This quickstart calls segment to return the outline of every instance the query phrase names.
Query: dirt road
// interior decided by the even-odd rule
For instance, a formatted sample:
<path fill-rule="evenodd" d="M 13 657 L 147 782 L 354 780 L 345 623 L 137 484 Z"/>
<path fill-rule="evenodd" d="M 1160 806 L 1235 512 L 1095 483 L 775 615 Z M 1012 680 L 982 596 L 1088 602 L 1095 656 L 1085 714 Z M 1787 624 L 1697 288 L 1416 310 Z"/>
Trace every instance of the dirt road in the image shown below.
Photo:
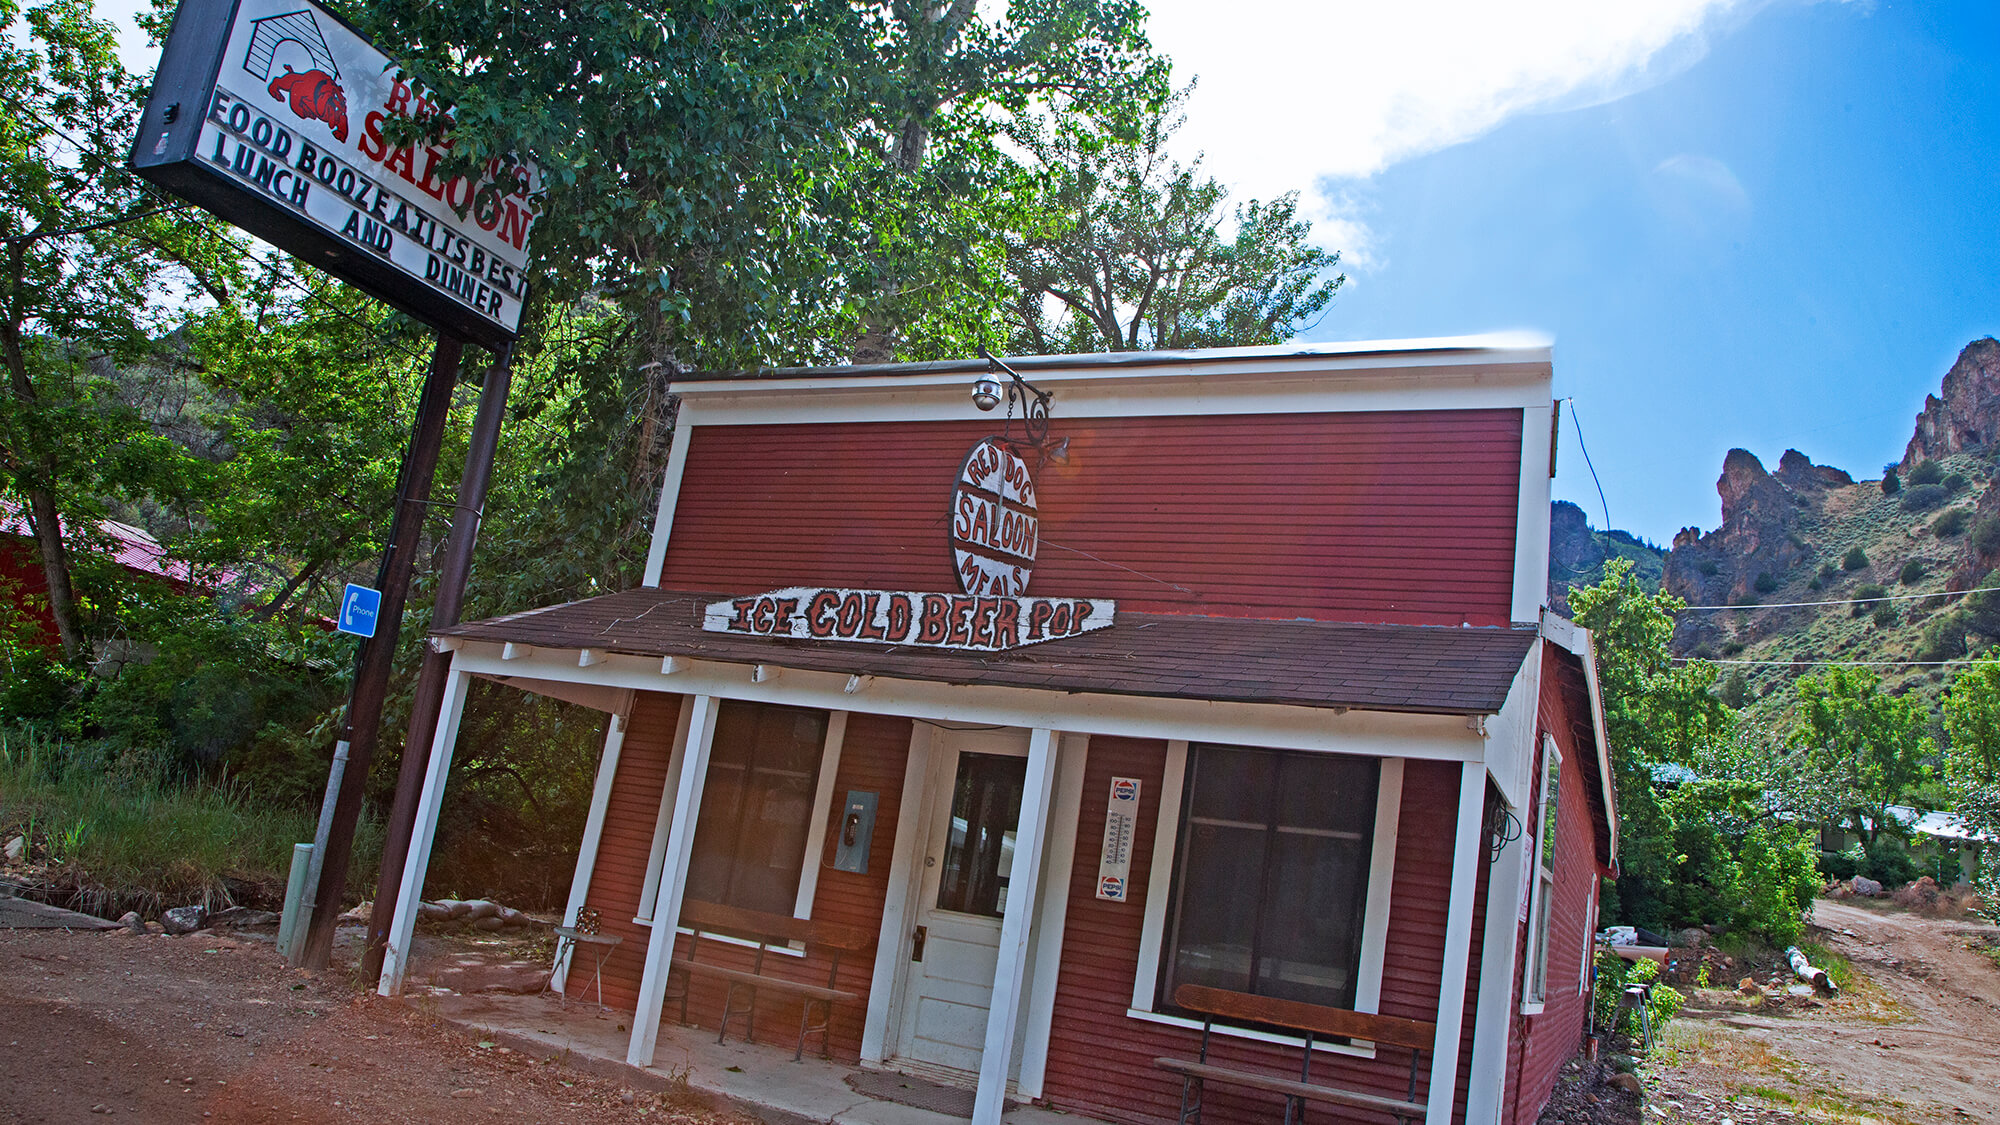
<path fill-rule="evenodd" d="M 304 974 L 286 968 L 266 942 L 205 933 L 179 938 L 34 930 L 0 931 L 0 1123 L 76 1122 L 121 1115 L 147 1122 L 286 1124 L 329 1122 L 414 1123 L 497 1121 L 605 1123 L 667 1120 L 689 1125 L 729 1125 L 738 1119 L 677 1103 L 465 1036 L 426 1017 L 421 1009 L 376 999 L 339 973 Z"/>
<path fill-rule="evenodd" d="M 1821 900 L 1813 920 L 1828 931 L 1824 943 L 1849 959 L 1864 982 L 1825 1005 L 1773 1012 L 1741 1008 L 1722 990 L 1701 993 L 1669 1033 L 1670 1047 L 1650 1070 L 1648 1119 L 1672 1122 L 1745 1122 L 1759 1117 L 1833 1122 L 2000 1123 L 2000 967 L 1967 946 L 1995 933 L 1993 926 L 1933 919 L 1885 908 Z"/>

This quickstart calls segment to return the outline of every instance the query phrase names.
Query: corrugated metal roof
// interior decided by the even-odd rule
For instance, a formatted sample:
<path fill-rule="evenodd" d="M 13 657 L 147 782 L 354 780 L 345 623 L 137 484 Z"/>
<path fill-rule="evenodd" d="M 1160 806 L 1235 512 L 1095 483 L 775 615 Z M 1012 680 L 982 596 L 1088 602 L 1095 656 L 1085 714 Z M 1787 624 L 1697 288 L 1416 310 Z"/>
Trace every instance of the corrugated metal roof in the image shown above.
<path fill-rule="evenodd" d="M 1121 612 L 1111 629 L 999 653 L 746 637 L 702 631 L 702 607 L 729 596 L 642 588 L 447 628 L 440 635 L 557 649 L 592 649 L 653 657 L 678 656 L 733 663 L 768 663 L 795 669 L 958 684 L 975 684 L 1060 691 L 1440 714 L 1492 714 L 1499 710 L 1537 632 L 1531 629 L 1382 625 Z"/>

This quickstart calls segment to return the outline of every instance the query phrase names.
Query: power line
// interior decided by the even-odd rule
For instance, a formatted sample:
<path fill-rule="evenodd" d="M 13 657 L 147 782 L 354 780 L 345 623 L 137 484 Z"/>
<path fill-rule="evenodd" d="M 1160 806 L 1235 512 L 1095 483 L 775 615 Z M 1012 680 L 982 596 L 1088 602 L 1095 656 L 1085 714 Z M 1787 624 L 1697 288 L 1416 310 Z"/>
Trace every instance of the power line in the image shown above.
<path fill-rule="evenodd" d="M 1674 662 L 1683 664 L 1694 661 L 1717 665 L 1768 666 L 1789 667 L 1799 665 L 1832 666 L 1871 666 L 1916 667 L 1956 666 L 1996 662 L 1996 658 L 1985 657 L 1930 661 L 1914 660 L 1833 660 L 1804 658 L 1785 660 L 1712 659 L 1699 657 L 1678 656 L 1669 658 Z"/>
<path fill-rule="evenodd" d="M 1753 603 L 1741 605 L 1695 605 L 1685 606 L 1674 612 L 1744 610 L 1868 604 L 1883 602 L 1955 597 L 1977 593 L 1988 592 L 1993 587 L 1980 587 L 1967 590 L 1947 590 L 1928 593 L 1876 596 L 1878 597 L 1780 603 Z"/>
<path fill-rule="evenodd" d="M 1572 422 L 1576 430 L 1578 443 L 1599 496 L 1601 508 L 1604 516 L 1604 530 L 1608 533 L 1611 529 L 1611 522 L 1608 512 L 1608 503 L 1603 489 L 1587 449 L 1581 429 L 1580 418 L 1576 411 L 1574 395 L 1564 399 L 1571 407 Z"/>

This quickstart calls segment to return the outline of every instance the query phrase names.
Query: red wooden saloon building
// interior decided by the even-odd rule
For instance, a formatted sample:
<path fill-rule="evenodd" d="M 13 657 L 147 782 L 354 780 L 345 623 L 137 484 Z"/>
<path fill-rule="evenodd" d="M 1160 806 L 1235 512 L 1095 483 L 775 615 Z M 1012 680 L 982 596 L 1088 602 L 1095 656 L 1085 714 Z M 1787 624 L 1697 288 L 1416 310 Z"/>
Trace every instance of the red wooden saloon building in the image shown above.
<path fill-rule="evenodd" d="M 1155 1061 L 1205 1062 L 1205 1121 L 1279 1121 L 1287 1097 L 1229 1075 L 1298 1078 L 1366 1096 L 1423 1103 L 1401 1115 L 1432 1122 L 1532 1122 L 1581 1036 L 1598 879 L 1612 871 L 1617 825 L 1588 633 L 1545 610 L 1553 421 L 1549 348 L 1463 339 L 1355 345 L 1034 358 L 999 366 L 980 360 L 686 378 L 643 585 L 623 592 L 459 626 L 438 637 L 454 667 L 381 990 L 398 992 L 467 682 L 480 676 L 611 714 L 569 906 L 623 940 L 602 968 L 606 1001 L 634 1012 L 629 1061 L 650 1064 L 664 1018 L 745 1034 L 743 973 L 800 985 L 755 989 L 755 1038 L 974 1088 L 977 1125 L 997 1123 L 1005 1096 L 1133 1125 L 1181 1117 L 1185 1074 Z M 813 988 L 836 994 L 825 1036 L 803 1036 L 800 1021 Z M 1353 1121 L 1391 1120 L 1389 1110 L 1318 1105 Z M 1305 1037 L 1326 1010 L 1367 1017 Z"/>

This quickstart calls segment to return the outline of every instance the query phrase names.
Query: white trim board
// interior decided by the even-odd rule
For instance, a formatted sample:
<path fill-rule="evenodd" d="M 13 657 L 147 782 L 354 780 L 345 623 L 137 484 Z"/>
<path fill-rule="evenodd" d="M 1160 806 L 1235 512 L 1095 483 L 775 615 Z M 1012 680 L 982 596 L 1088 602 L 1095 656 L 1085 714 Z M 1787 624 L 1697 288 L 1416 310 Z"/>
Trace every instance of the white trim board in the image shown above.
<path fill-rule="evenodd" d="M 782 676 L 753 683 L 751 665 L 689 659 L 670 675 L 662 673 L 660 658 L 612 654 L 585 669 L 577 666 L 572 650 L 540 650 L 504 665 L 511 675 L 529 669 L 549 679 L 606 684 L 624 688 L 694 694 L 884 715 L 1032 729 L 1039 725 L 1069 732 L 1171 740 L 1202 741 L 1278 749 L 1325 750 L 1364 756 L 1418 758 L 1454 761 L 1483 760 L 1486 742 L 1462 715 L 1420 714 L 1057 691 L 873 677 L 863 691 L 849 693 L 847 674 L 787 669 Z M 475 674 L 502 669 L 498 643 L 457 640 L 454 645 L 459 666 Z"/>

